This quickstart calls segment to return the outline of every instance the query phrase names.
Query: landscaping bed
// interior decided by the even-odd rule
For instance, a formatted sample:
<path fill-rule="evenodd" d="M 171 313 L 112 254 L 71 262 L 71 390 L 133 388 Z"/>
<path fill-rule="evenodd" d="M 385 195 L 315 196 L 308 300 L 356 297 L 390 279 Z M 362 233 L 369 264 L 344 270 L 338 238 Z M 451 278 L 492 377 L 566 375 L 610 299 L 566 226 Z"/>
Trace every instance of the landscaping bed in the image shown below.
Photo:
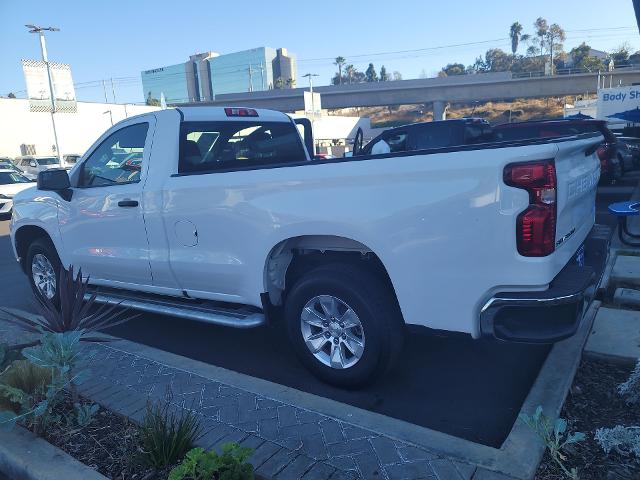
<path fill-rule="evenodd" d="M 101 407 L 88 425 L 81 427 L 68 425 L 64 421 L 53 423 L 41 434 L 48 442 L 63 450 L 76 459 L 107 477 L 113 479 L 150 480 L 167 479 L 169 469 L 158 472 L 142 463 L 139 458 L 142 451 L 142 444 L 139 429 L 136 425 L 127 419 Z M 66 419 L 73 415 L 74 407 L 68 395 L 54 409 L 54 414 Z"/>
<path fill-rule="evenodd" d="M 569 445 L 565 452 L 566 458 L 565 465 L 569 470 L 576 467 L 579 480 L 640 480 L 640 460 L 632 455 L 627 455 L 612 450 L 608 455 L 594 438 L 596 430 L 600 428 L 612 428 L 617 425 L 632 426 L 640 426 L 640 405 L 629 404 L 618 392 L 618 386 L 628 379 L 634 367 L 620 365 L 603 360 L 588 358 L 583 358 L 560 416 L 568 421 L 568 431 L 585 433 L 585 437 L 583 441 Z M 536 480 L 558 480 L 568 478 L 552 459 L 547 451 L 536 473 Z"/>

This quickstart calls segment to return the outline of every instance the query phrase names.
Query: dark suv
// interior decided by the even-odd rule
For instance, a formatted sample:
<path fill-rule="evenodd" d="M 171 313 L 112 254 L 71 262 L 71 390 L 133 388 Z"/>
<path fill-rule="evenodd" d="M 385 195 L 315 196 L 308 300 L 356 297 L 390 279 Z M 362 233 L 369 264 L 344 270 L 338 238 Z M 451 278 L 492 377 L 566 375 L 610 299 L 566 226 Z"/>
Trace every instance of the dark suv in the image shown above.
<path fill-rule="evenodd" d="M 614 183 L 621 178 L 626 170 L 633 168 L 630 155 L 624 151 L 621 144 L 612 132 L 608 129 L 605 121 L 599 120 L 583 120 L 571 119 L 561 120 L 551 120 L 529 121 L 498 125 L 493 127 L 495 141 L 515 141 L 534 138 L 549 138 L 582 134 L 587 133 L 601 133 L 604 137 L 604 141 L 597 151 L 601 166 L 601 182 Z M 626 163 L 629 157 L 629 164 Z"/>
<path fill-rule="evenodd" d="M 391 128 L 371 140 L 361 151 L 360 155 L 371 155 L 375 145 L 384 141 L 388 147 L 388 153 L 438 148 L 444 148 L 465 145 L 484 143 L 492 141 L 492 128 L 486 120 L 475 118 L 462 118 L 449 120 L 417 123 Z"/>

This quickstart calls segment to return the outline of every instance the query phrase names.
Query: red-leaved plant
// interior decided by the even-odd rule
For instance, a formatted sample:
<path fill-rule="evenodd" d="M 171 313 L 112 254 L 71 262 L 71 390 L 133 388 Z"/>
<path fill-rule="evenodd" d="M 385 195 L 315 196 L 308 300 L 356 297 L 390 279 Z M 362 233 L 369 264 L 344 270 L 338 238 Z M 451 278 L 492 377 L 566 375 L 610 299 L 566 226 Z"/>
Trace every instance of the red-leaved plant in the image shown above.
<path fill-rule="evenodd" d="M 125 316 L 126 310 L 119 309 L 119 304 L 113 305 L 106 304 L 94 309 L 96 293 L 89 295 L 87 299 L 89 278 L 83 281 L 81 268 L 75 277 L 73 265 L 67 270 L 61 267 L 58 280 L 59 302 L 59 307 L 55 305 L 53 301 L 43 296 L 36 295 L 41 316 L 29 316 L 0 308 L 0 310 L 8 314 L 7 320 L 26 331 L 34 333 L 41 333 L 45 332 L 58 333 L 73 331 L 83 331 L 82 341 L 91 342 L 107 342 L 109 338 L 104 337 L 86 336 L 93 333 L 122 324 L 138 316 L 139 315 Z"/>

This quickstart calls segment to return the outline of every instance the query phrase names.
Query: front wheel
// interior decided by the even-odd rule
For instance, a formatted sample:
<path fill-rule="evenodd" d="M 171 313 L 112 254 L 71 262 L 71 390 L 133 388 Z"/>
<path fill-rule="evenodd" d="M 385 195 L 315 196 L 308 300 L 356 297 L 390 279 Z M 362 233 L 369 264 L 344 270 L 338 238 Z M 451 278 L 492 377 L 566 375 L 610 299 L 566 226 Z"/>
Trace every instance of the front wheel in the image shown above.
<path fill-rule="evenodd" d="M 45 298 L 57 305 L 59 296 L 58 282 L 61 265 L 60 260 L 54 247 L 51 242 L 41 238 L 36 240 L 29 246 L 25 260 L 28 279 L 35 295 L 41 299 Z"/>
<path fill-rule="evenodd" d="M 350 265 L 325 265 L 312 270 L 299 279 L 287 295 L 285 306 L 285 316 L 290 340 L 300 360 L 315 375 L 325 382 L 343 387 L 357 387 L 370 382 L 385 373 L 392 365 L 402 347 L 404 332 L 404 325 L 395 299 L 389 287 L 374 274 Z"/>

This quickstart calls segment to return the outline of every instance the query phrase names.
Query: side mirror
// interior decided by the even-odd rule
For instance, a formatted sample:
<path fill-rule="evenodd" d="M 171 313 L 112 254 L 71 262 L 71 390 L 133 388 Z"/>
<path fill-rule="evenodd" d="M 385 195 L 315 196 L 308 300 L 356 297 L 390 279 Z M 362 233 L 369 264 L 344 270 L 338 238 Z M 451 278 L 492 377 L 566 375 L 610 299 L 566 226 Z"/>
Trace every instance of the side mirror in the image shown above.
<path fill-rule="evenodd" d="M 37 162 L 35 160 L 31 160 L 29 163 L 30 167 L 37 168 Z"/>
<path fill-rule="evenodd" d="M 54 191 L 59 192 L 64 191 L 70 188 L 70 180 L 67 171 L 64 169 L 51 169 L 39 172 L 37 180 L 37 189 L 45 191 Z"/>

